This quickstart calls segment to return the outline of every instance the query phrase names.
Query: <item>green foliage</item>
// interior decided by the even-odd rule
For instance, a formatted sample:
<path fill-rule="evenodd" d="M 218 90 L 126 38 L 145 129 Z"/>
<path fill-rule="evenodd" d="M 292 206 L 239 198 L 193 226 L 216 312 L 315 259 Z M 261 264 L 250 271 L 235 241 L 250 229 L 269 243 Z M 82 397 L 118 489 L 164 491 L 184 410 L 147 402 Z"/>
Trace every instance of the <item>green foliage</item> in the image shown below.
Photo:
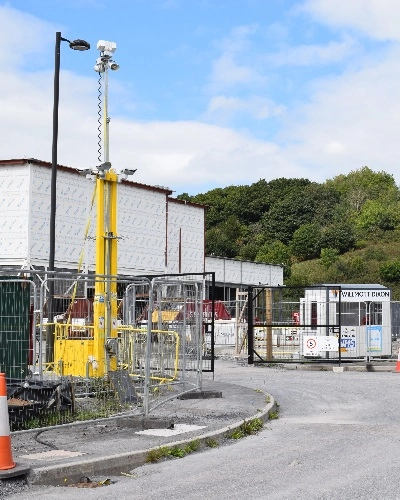
<path fill-rule="evenodd" d="M 365 249 L 364 253 L 364 257 L 366 261 L 374 260 L 378 262 L 384 261 L 386 258 L 385 252 L 382 248 L 378 248 L 374 246 L 367 246 Z"/>
<path fill-rule="evenodd" d="M 319 185 L 314 182 L 304 187 L 293 189 L 282 199 L 273 205 L 268 213 L 265 213 L 261 220 L 265 231 L 269 238 L 279 240 L 286 244 L 290 242 L 295 231 L 304 224 L 317 223 L 326 223 L 333 219 L 338 198 L 336 192 L 332 189 L 323 185 Z"/>
<path fill-rule="evenodd" d="M 321 231 L 319 225 L 314 223 L 309 223 L 301 226 L 294 232 L 290 247 L 293 256 L 299 260 L 307 260 L 315 258 L 319 256 L 320 252 Z"/>
<path fill-rule="evenodd" d="M 284 284 L 295 286 L 307 286 L 318 283 L 370 283 L 381 282 L 392 285 L 393 297 L 400 300 L 400 285 L 395 264 L 400 252 L 400 192 L 392 175 L 382 172 L 374 172 L 367 166 L 346 175 L 340 175 L 321 184 L 304 179 L 290 179 L 280 178 L 269 181 L 262 179 L 248 186 L 229 186 L 193 196 L 183 193 L 177 198 L 206 205 L 206 254 L 280 265 L 284 265 Z"/>
<path fill-rule="evenodd" d="M 321 248 L 332 248 L 336 249 L 341 253 L 345 252 L 353 248 L 355 242 L 355 238 L 354 231 L 352 227 L 346 220 L 342 222 L 335 222 L 331 224 L 325 226 L 321 232 L 321 238 L 320 242 Z"/>
<path fill-rule="evenodd" d="M 326 182 L 327 185 L 332 187 L 338 191 L 341 195 L 342 201 L 346 203 L 349 209 L 357 213 L 360 212 L 365 202 L 369 199 L 377 200 L 381 199 L 385 199 L 389 197 L 396 198 L 397 194 L 397 188 L 393 176 L 384 172 L 374 172 L 366 166 L 358 170 L 350 172 L 348 175 L 340 175 Z"/>
<path fill-rule="evenodd" d="M 240 439 L 249 435 L 256 434 L 262 429 L 263 425 L 263 421 L 259 418 L 255 418 L 247 421 L 245 419 L 242 424 L 238 428 L 234 429 L 231 433 L 228 434 L 228 438 L 233 439 Z"/>
<path fill-rule="evenodd" d="M 236 217 L 230 216 L 224 221 L 220 223 L 206 232 L 206 255 L 213 255 L 230 258 L 236 257 L 239 252 L 240 245 L 244 229 L 242 225 Z"/>
<path fill-rule="evenodd" d="M 280 241 L 273 241 L 269 243 L 266 243 L 260 247 L 255 259 L 256 262 L 262 262 L 272 264 L 284 264 L 284 277 L 287 278 L 290 276 L 291 268 L 291 253 L 289 247 Z"/>
<path fill-rule="evenodd" d="M 387 231 L 395 229 L 399 222 L 399 207 L 397 203 L 389 205 L 382 204 L 382 200 L 366 200 L 358 217 L 356 222 L 358 227 L 365 230 L 370 231 L 382 230 Z"/>
<path fill-rule="evenodd" d="M 323 248 L 322 250 L 321 248 L 321 253 L 320 257 L 321 259 L 321 263 L 324 267 L 328 269 L 329 268 L 338 260 L 339 252 L 337 249 L 331 248 Z"/>
<path fill-rule="evenodd" d="M 166 446 L 151 450 L 147 453 L 146 458 L 146 463 L 154 463 L 164 459 L 172 457 L 175 458 L 182 458 L 191 453 L 198 450 L 200 446 L 200 441 L 201 440 L 197 439 L 190 442 L 183 448 L 177 446 L 170 447 Z"/>
<path fill-rule="evenodd" d="M 173 446 L 175 447 L 170 448 L 168 454 L 169 456 L 177 458 L 183 458 L 187 454 L 185 450 L 177 446 Z"/>
<path fill-rule="evenodd" d="M 162 447 L 155 449 L 153 449 L 148 452 L 146 456 L 146 463 L 154 463 L 169 456 L 170 448 L 165 446 L 166 447 Z"/>
<path fill-rule="evenodd" d="M 187 444 L 184 449 L 187 455 L 193 452 L 198 450 L 200 446 L 200 441 L 199 439 L 195 439 Z"/>
<path fill-rule="evenodd" d="M 212 438 L 207 438 L 205 442 L 206 446 L 211 448 L 215 448 L 219 446 L 219 442 L 216 439 Z"/>
<path fill-rule="evenodd" d="M 382 264 L 379 269 L 380 277 L 385 281 L 392 283 L 400 282 L 400 260 L 393 260 Z"/>

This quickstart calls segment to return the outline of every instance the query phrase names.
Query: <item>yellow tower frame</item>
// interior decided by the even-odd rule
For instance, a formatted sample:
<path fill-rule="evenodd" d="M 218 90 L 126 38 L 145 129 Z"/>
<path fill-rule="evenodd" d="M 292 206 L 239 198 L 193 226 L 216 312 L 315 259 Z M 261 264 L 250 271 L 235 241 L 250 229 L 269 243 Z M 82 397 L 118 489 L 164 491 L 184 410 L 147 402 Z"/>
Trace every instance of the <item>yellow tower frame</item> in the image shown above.
<path fill-rule="evenodd" d="M 94 350 L 93 355 L 97 362 L 97 375 L 101 376 L 109 370 L 116 370 L 116 358 L 113 354 L 114 348 L 111 339 L 117 338 L 117 283 L 116 279 L 117 271 L 117 190 L 118 177 L 115 172 L 106 172 L 103 178 L 97 176 L 97 213 L 96 236 L 96 274 L 94 304 Z M 105 366 L 107 358 L 110 366 Z"/>

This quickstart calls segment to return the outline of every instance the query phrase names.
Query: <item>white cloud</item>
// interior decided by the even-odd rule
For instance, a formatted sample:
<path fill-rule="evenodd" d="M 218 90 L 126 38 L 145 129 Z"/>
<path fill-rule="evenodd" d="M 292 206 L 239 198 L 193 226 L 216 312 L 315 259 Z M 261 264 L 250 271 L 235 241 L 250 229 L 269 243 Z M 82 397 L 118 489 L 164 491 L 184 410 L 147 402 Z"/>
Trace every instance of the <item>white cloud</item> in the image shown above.
<path fill-rule="evenodd" d="M 198 192 L 207 185 L 222 186 L 233 184 L 248 184 L 260 178 L 272 178 L 277 170 L 285 169 L 287 173 L 295 174 L 295 165 L 290 164 L 276 145 L 251 138 L 230 129 L 194 122 L 154 122 L 146 124 L 118 121 L 113 122 L 111 153 L 113 164 L 138 168 L 135 178 L 137 182 L 166 185 L 179 192 L 184 191 Z"/>
<path fill-rule="evenodd" d="M 254 80 L 258 79 L 258 76 L 250 66 L 241 65 L 235 62 L 232 56 L 227 54 L 224 54 L 214 62 L 212 71 L 211 80 L 213 88 L 225 88 L 229 86 L 240 84 L 251 84 Z"/>
<path fill-rule="evenodd" d="M 293 145 L 286 148 L 286 155 L 309 169 L 309 177 L 320 181 L 365 165 L 377 170 L 384 170 L 398 177 L 398 159 L 400 155 L 400 144 L 398 137 L 400 122 L 400 90 L 398 84 L 400 77 L 400 48 L 396 47 L 386 53 L 382 61 L 364 60 L 362 68 L 347 72 L 338 77 L 322 80 L 314 84 L 314 94 L 310 102 L 299 107 L 295 114 L 289 115 L 285 127 L 285 136 L 281 141 L 290 141 Z"/>
<path fill-rule="evenodd" d="M 251 62 L 239 62 L 240 56 L 244 54 L 249 44 L 249 37 L 258 30 L 258 25 L 251 25 L 247 26 L 240 26 L 233 29 L 229 37 L 226 38 L 219 44 L 221 48 L 221 55 L 213 61 L 210 82 L 209 90 L 213 92 L 240 84 L 250 85 L 264 81 L 264 79 Z"/>
<path fill-rule="evenodd" d="M 288 47 L 275 54 L 265 55 L 265 62 L 272 65 L 279 66 L 287 65 L 296 66 L 314 66 L 324 64 L 329 64 L 341 61 L 345 58 L 353 54 L 357 46 L 356 42 L 348 36 L 344 36 L 342 41 L 338 42 L 334 41 L 324 45 L 311 44 L 307 45 L 300 45 L 292 47 Z"/>
<path fill-rule="evenodd" d="M 54 27 L 47 23 L 29 14 L 23 13 L 10 7 L 4 6 L 0 6 L 0 40 L 1 44 L 0 59 L 0 65 L 9 69 L 20 66 L 30 60 L 35 62 L 36 67 L 41 63 L 44 49 L 43 44 L 43 39 L 54 39 Z"/>
<path fill-rule="evenodd" d="M 237 97 L 219 95 L 214 97 L 210 100 L 205 117 L 208 118 L 212 118 L 226 121 L 233 117 L 233 115 L 242 114 L 248 115 L 257 120 L 263 120 L 275 116 L 281 115 L 285 110 L 284 106 L 275 104 L 274 102 L 269 99 L 256 96 L 252 96 L 245 99 Z"/>
<path fill-rule="evenodd" d="M 372 38 L 379 40 L 400 40 L 400 25 L 398 21 L 400 16 L 400 2 L 393 0 L 305 0 L 302 10 L 310 14 L 316 19 L 332 26 L 352 28 Z"/>

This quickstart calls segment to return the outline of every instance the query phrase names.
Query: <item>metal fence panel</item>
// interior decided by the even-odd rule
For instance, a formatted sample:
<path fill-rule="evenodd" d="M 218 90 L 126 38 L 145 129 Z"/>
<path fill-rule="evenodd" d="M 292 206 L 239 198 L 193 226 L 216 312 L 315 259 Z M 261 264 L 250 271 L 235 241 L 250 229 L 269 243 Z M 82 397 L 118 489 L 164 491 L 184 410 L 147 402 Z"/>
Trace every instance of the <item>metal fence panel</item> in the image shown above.
<path fill-rule="evenodd" d="M 249 363 L 256 361 L 262 362 L 338 362 L 365 359 L 369 362 L 373 359 L 385 359 L 391 357 L 391 347 L 393 332 L 392 319 L 399 316 L 393 303 L 388 300 L 389 294 L 385 289 L 384 293 L 367 292 L 365 287 L 359 290 L 354 286 L 355 292 L 346 290 L 345 299 L 341 299 L 342 295 L 340 285 L 321 286 L 307 288 L 295 287 L 250 287 L 248 292 L 251 305 L 248 321 L 249 325 L 248 346 Z"/>
<path fill-rule="evenodd" d="M 207 355 L 202 312 L 202 305 L 206 289 L 204 276 L 160 278 L 132 277 L 125 278 L 66 273 L 54 273 L 50 279 L 42 273 L 30 273 L 29 279 L 25 276 L 0 281 L 0 369 L 6 372 L 11 427 L 15 429 L 59 424 L 84 419 L 98 418 L 130 413 L 149 413 L 165 400 L 184 392 L 201 388 L 201 372 Z M 48 318 L 48 279 L 54 280 L 54 295 L 51 306 L 54 318 Z"/>

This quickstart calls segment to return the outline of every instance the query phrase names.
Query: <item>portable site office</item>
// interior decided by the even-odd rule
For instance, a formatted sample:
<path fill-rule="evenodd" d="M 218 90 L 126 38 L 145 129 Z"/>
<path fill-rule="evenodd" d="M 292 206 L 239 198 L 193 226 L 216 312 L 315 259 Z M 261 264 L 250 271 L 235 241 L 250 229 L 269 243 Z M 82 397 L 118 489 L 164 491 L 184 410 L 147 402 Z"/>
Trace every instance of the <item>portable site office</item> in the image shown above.
<path fill-rule="evenodd" d="M 391 356 L 392 327 L 391 322 L 391 290 L 379 284 L 325 284 L 318 288 L 306 288 L 304 298 L 300 299 L 300 326 L 304 326 L 303 347 L 302 355 L 306 357 L 322 357 L 337 358 L 339 354 L 339 337 L 341 358 L 382 358 Z M 336 337 L 337 343 L 333 341 Z"/>

